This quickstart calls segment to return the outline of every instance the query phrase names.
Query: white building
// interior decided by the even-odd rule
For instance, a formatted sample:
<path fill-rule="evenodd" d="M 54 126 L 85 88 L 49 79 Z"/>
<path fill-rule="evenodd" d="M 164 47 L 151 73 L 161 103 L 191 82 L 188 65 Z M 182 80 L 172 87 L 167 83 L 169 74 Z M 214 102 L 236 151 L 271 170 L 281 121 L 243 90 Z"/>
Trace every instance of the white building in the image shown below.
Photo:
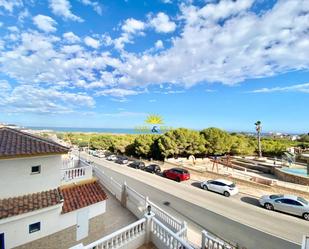
<path fill-rule="evenodd" d="M 90 166 L 77 168 L 69 168 L 63 169 L 62 157 L 68 153 L 69 149 L 52 141 L 48 140 L 26 133 L 13 129 L 5 127 L 0 128 L 0 249 L 7 249 L 15 247 L 46 236 L 72 226 L 76 225 L 77 229 L 76 239 L 77 241 L 88 236 L 88 220 L 105 212 L 106 208 L 106 195 L 98 182 L 92 176 L 92 169 Z"/>

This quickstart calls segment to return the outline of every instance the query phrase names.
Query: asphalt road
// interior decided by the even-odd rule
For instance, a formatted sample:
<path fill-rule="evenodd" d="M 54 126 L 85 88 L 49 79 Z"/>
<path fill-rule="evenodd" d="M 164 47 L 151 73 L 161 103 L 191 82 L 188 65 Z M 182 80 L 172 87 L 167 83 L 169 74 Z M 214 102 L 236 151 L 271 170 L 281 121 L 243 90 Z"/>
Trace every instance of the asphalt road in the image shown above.
<path fill-rule="evenodd" d="M 125 182 L 130 186 L 156 203 L 179 218 L 184 219 L 188 222 L 189 227 L 198 234 L 203 228 L 227 240 L 249 248 L 269 249 L 274 248 L 300 248 L 303 235 L 309 234 L 309 222 L 300 218 L 276 212 L 268 211 L 258 206 L 255 198 L 240 194 L 233 197 L 227 198 L 218 194 L 206 191 L 196 187 L 195 181 L 178 183 L 168 179 L 124 166 L 102 159 L 91 157 L 97 167 L 103 170 L 107 175 L 111 176 L 119 182 Z M 163 205 L 167 202 L 168 206 Z"/>

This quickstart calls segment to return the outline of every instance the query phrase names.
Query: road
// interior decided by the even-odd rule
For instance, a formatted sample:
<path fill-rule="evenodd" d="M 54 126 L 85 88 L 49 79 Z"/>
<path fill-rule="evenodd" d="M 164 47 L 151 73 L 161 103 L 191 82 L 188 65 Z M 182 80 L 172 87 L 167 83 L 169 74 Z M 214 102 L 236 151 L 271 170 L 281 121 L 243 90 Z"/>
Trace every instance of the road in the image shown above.
<path fill-rule="evenodd" d="M 255 205 L 256 199 L 248 196 L 240 195 L 236 197 L 229 198 L 210 192 L 202 190 L 187 183 L 179 183 L 154 175 L 138 170 L 116 164 L 103 159 L 92 157 L 91 159 L 98 168 L 102 169 L 105 173 L 121 183 L 125 181 L 130 186 L 142 194 L 149 197 L 154 202 L 181 219 L 185 219 L 193 230 L 200 232 L 203 228 L 231 242 L 237 242 L 242 246 L 249 248 L 271 249 L 272 248 L 299 248 L 304 234 L 309 234 L 309 222 L 296 217 L 276 212 L 268 211 Z M 168 202 L 168 206 L 163 205 Z"/>

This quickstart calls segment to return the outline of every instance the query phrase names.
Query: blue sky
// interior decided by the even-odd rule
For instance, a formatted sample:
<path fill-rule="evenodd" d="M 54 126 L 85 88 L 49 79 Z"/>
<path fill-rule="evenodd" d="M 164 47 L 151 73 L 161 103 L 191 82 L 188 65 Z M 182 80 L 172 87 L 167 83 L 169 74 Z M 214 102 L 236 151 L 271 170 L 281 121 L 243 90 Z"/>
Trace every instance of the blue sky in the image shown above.
<path fill-rule="evenodd" d="M 198 129 L 213 126 L 232 131 L 254 131 L 254 121 L 262 120 L 264 131 L 308 132 L 309 122 L 308 108 L 309 102 L 309 2 L 305 0 L 233 0 L 214 1 L 210 0 L 154 0 L 150 1 L 128 0 L 106 1 L 70 0 L 0 0 L 0 121 L 32 126 L 132 128 L 143 124 L 147 115 L 153 113 L 161 115 L 168 126 L 194 128 Z"/>

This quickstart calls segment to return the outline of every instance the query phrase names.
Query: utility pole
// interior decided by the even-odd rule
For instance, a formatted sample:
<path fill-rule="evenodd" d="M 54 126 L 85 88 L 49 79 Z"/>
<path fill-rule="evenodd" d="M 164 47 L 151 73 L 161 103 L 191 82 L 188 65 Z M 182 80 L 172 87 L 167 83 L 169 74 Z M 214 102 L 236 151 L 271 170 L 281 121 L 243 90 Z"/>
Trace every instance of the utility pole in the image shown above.
<path fill-rule="evenodd" d="M 261 142 L 261 121 L 257 121 L 255 124 L 257 133 L 258 141 L 258 154 L 261 159 L 262 155 Z"/>

